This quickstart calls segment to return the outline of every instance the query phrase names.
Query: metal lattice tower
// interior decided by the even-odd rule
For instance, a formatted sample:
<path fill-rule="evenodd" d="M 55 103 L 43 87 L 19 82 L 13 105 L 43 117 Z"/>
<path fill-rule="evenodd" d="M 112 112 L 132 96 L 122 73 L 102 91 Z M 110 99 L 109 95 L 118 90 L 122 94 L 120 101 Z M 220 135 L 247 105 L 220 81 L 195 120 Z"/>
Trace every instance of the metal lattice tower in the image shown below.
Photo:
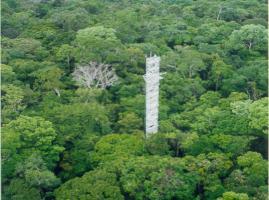
<path fill-rule="evenodd" d="M 155 55 L 146 58 L 146 75 L 145 73 L 144 78 L 146 85 L 146 113 L 145 126 L 146 137 L 149 137 L 150 135 L 158 132 L 158 117 L 159 97 L 159 81 L 161 78 L 159 70 L 160 68 L 160 57 L 159 57 Z"/>

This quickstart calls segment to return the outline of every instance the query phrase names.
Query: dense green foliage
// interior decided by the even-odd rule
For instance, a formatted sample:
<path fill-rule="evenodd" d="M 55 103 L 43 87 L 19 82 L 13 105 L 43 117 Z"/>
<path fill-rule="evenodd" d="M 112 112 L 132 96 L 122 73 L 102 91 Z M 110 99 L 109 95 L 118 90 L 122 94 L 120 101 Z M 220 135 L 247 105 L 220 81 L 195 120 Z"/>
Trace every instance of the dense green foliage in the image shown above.
<path fill-rule="evenodd" d="M 2 200 L 105 200 L 256 200 L 267 200 L 267 137 L 268 125 L 267 42 L 267 2 L 262 0 L 89 0 L 3 0 L 1 5 L 2 13 L 2 89 Z M 144 90 L 145 56 L 151 53 L 161 56 L 161 71 L 166 73 L 160 87 L 159 133 L 147 139 L 144 138 Z M 71 76 L 77 64 L 83 65 L 92 61 L 110 64 L 119 78 L 117 83 L 105 89 L 79 87 Z"/>

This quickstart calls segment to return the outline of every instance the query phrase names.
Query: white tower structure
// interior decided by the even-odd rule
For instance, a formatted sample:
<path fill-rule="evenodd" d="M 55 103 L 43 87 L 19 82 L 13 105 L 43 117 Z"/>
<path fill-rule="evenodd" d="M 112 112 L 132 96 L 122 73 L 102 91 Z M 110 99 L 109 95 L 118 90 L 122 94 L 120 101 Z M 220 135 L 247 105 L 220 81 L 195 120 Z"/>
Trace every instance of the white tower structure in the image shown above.
<path fill-rule="evenodd" d="M 146 85 L 146 112 L 145 127 L 146 137 L 149 137 L 150 135 L 158 132 L 158 116 L 159 96 L 159 81 L 161 78 L 159 70 L 160 68 L 160 57 L 159 57 L 155 55 L 146 58 L 146 75 L 145 73 L 144 78 Z"/>

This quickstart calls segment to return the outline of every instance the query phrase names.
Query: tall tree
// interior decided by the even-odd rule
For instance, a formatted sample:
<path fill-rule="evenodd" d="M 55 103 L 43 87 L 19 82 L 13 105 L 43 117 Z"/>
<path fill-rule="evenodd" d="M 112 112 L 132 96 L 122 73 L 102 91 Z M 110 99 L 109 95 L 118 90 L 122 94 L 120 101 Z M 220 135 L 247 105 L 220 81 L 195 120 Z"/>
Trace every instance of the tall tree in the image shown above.
<path fill-rule="evenodd" d="M 76 36 L 75 43 L 77 50 L 76 59 L 77 59 L 79 63 L 83 63 L 88 62 L 92 60 L 97 61 L 105 61 L 109 55 L 115 52 L 116 48 L 119 48 L 121 44 L 120 40 L 116 37 L 115 30 L 111 28 L 106 28 L 102 26 L 93 26 L 93 27 L 82 29 L 78 31 Z"/>
<path fill-rule="evenodd" d="M 56 134 L 51 122 L 47 121 L 40 117 L 30 117 L 21 115 L 20 117 L 16 119 L 7 124 L 4 128 L 3 134 L 2 157 L 4 174 L 3 175 L 4 178 L 10 177 L 19 163 L 35 153 L 39 154 L 44 161 L 49 169 L 53 169 L 56 165 L 56 163 L 59 159 L 59 153 L 65 149 L 63 147 L 56 144 L 54 144 L 56 138 Z"/>

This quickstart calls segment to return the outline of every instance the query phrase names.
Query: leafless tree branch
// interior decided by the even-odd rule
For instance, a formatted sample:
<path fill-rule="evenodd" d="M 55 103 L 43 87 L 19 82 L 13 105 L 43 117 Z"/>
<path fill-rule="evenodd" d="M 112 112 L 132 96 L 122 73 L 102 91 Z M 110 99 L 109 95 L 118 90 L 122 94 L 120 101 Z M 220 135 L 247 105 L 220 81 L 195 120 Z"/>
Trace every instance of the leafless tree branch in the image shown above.
<path fill-rule="evenodd" d="M 80 85 L 84 87 L 90 88 L 95 87 L 95 88 L 99 87 L 104 89 L 105 88 L 109 86 L 112 86 L 118 79 L 111 65 L 107 64 L 94 62 L 90 62 L 88 65 L 84 65 L 84 66 L 79 65 L 77 66 L 72 74 L 73 75 L 73 79 Z"/>

